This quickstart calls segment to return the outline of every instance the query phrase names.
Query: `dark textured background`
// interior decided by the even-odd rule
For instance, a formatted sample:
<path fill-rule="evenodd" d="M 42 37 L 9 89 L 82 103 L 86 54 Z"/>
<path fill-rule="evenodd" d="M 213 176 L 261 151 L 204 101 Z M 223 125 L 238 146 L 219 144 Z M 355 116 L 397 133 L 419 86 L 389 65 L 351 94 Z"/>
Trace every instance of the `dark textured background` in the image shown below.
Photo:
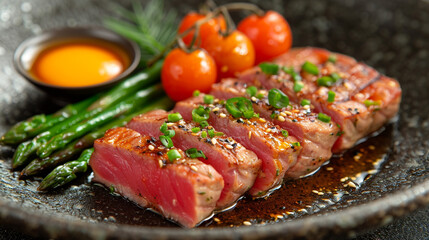
<path fill-rule="evenodd" d="M 260 1 L 264 7 L 277 10 L 284 14 L 292 26 L 295 46 L 318 46 L 350 55 L 373 66 L 382 72 L 399 80 L 404 91 L 399 120 L 392 131 L 392 152 L 378 174 L 366 181 L 363 187 L 353 192 L 349 197 L 320 213 L 315 217 L 326 216 L 327 225 L 321 224 L 320 218 L 305 217 L 284 225 L 285 229 L 295 224 L 304 226 L 306 222 L 316 221 L 316 233 L 308 232 L 308 236 L 313 237 L 318 235 L 330 239 L 338 239 L 331 232 L 338 232 L 344 236 L 348 230 L 359 234 L 359 239 L 427 239 L 429 230 L 428 208 L 423 208 L 408 217 L 396 220 L 386 227 L 380 228 L 367 234 L 363 233 L 371 227 L 377 227 L 380 222 L 389 223 L 393 216 L 399 216 L 427 202 L 429 166 L 429 106 L 428 91 L 429 87 L 428 74 L 429 60 L 429 2 L 425 0 L 403 1 L 361 1 L 355 0 L 297 1 L 278 1 Z M 0 108 L 2 112 L 0 119 L 0 133 L 4 132 L 12 124 L 36 113 L 52 112 L 60 107 L 49 97 L 24 81 L 14 70 L 11 62 L 13 51 L 22 40 L 43 30 L 57 27 L 93 24 L 100 24 L 102 18 L 108 14 L 108 5 L 111 1 L 93 0 L 56 1 L 52 0 L 0 0 Z M 16 176 L 8 171 L 13 149 L 8 147 L 0 147 L 0 214 L 0 220 L 6 226 L 24 224 L 19 229 L 27 232 L 31 231 L 40 236 L 46 236 L 45 226 L 38 224 L 37 219 L 28 219 L 22 222 L 16 222 L 16 216 L 7 211 L 9 203 L 31 213 L 43 213 L 75 222 L 103 222 L 102 218 L 89 210 L 95 205 L 91 198 L 86 195 L 94 191 L 91 185 L 69 188 L 56 194 L 48 195 L 40 195 L 35 190 L 37 182 L 29 182 L 16 181 Z M 349 209 L 354 209 L 355 218 L 357 222 L 340 225 L 333 219 Z M 197 4 L 192 1 L 168 1 L 169 6 L 180 6 L 182 13 Z M 379 213 L 366 205 L 377 201 L 386 205 Z M 0 233 L 13 234 L 18 239 L 27 237 L 16 232 L 5 230 L 2 226 Z M 273 232 L 276 236 L 293 237 L 298 230 L 290 230 L 290 235 L 283 235 Z M 268 228 L 260 228 L 261 236 L 267 236 Z M 404 191 L 411 195 L 401 196 Z M 395 202 L 402 203 L 394 208 Z M 364 216 L 364 220 L 358 220 L 360 216 Z M 103 196 L 101 192 L 94 197 Z M 366 215 L 365 211 L 375 213 Z M 7 234 L 3 239 L 10 239 Z"/>

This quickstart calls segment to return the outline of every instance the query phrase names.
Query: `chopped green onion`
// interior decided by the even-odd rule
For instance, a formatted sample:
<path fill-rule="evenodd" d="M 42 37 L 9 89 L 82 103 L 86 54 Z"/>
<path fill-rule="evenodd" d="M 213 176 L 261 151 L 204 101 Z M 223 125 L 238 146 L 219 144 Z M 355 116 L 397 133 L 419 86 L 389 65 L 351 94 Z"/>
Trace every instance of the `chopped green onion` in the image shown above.
<path fill-rule="evenodd" d="M 259 92 L 256 96 L 256 98 L 260 99 L 264 98 L 264 94 L 260 93 Z"/>
<path fill-rule="evenodd" d="M 252 103 L 249 99 L 242 97 L 234 97 L 236 98 L 231 98 L 227 100 L 226 107 L 227 110 L 233 117 L 237 118 L 242 117 L 249 119 L 253 117 L 254 113 Z"/>
<path fill-rule="evenodd" d="M 301 91 L 304 86 L 304 83 L 301 81 L 296 81 L 294 84 L 293 88 L 294 92 L 298 92 Z"/>
<path fill-rule="evenodd" d="M 208 137 L 207 136 L 207 132 L 206 131 L 202 131 L 201 133 L 201 137 L 204 138 Z"/>
<path fill-rule="evenodd" d="M 172 162 L 177 159 L 180 159 L 182 157 L 179 151 L 175 149 L 172 149 L 168 151 L 167 154 L 168 157 L 170 162 Z"/>
<path fill-rule="evenodd" d="M 336 82 L 341 79 L 341 78 L 338 73 L 333 73 L 332 72 L 331 77 L 334 81 L 335 82 Z"/>
<path fill-rule="evenodd" d="M 281 130 L 282 135 L 286 138 L 290 135 L 289 134 L 287 130 Z"/>
<path fill-rule="evenodd" d="M 206 94 L 208 95 L 204 95 L 203 99 L 205 104 L 212 104 L 214 101 L 214 96 L 212 95 Z"/>
<path fill-rule="evenodd" d="M 256 95 L 258 90 L 257 89 L 255 86 L 250 86 L 246 88 L 246 93 L 251 97 Z"/>
<path fill-rule="evenodd" d="M 185 151 L 186 156 L 190 158 L 202 158 L 207 159 L 207 158 L 202 151 L 195 148 L 190 148 Z"/>
<path fill-rule="evenodd" d="M 253 117 L 258 118 L 260 117 L 260 114 L 259 113 L 255 113 L 254 112 Z"/>
<path fill-rule="evenodd" d="M 376 106 L 381 105 L 381 102 L 379 101 L 366 100 L 363 102 L 366 106 L 367 107 L 372 106 Z"/>
<path fill-rule="evenodd" d="M 278 114 L 274 112 L 270 115 L 271 120 L 272 119 L 274 119 L 278 117 Z"/>
<path fill-rule="evenodd" d="M 328 61 L 329 62 L 336 63 L 337 59 L 337 56 L 333 54 L 331 54 L 328 58 L 327 62 Z"/>
<path fill-rule="evenodd" d="M 183 119 L 180 113 L 172 113 L 168 115 L 168 121 L 171 122 L 177 122 Z"/>
<path fill-rule="evenodd" d="M 210 129 L 207 131 L 210 138 L 213 138 L 215 135 L 214 129 Z"/>
<path fill-rule="evenodd" d="M 204 128 L 210 125 L 208 123 L 207 121 L 201 121 L 200 124 L 201 127 Z"/>
<path fill-rule="evenodd" d="M 296 147 L 300 147 L 301 146 L 299 142 L 295 142 L 291 144 L 293 145 L 292 146 Z"/>
<path fill-rule="evenodd" d="M 335 99 L 336 94 L 334 93 L 336 92 L 330 91 L 328 93 L 328 97 L 327 101 L 330 103 L 333 103 Z"/>
<path fill-rule="evenodd" d="M 318 119 L 323 122 L 328 123 L 331 121 L 331 117 L 323 113 L 319 113 L 318 115 Z"/>
<path fill-rule="evenodd" d="M 275 108 L 283 108 L 288 106 L 289 104 L 289 100 L 288 96 L 278 89 L 271 89 L 268 94 L 268 96 L 269 104 Z"/>
<path fill-rule="evenodd" d="M 192 115 L 193 121 L 200 123 L 201 121 L 205 121 L 209 119 L 209 111 L 211 111 L 207 108 L 202 107 L 204 106 L 199 106 L 199 107 L 192 110 Z"/>
<path fill-rule="evenodd" d="M 167 126 L 166 122 L 165 122 L 161 125 L 160 130 L 165 136 L 170 137 L 170 138 L 175 136 L 175 131 L 173 130 L 168 130 L 168 126 Z"/>
<path fill-rule="evenodd" d="M 302 70 L 306 72 L 314 75 L 318 75 L 319 73 L 318 67 L 314 64 L 308 61 L 306 61 L 302 66 Z"/>
<path fill-rule="evenodd" d="M 301 107 L 302 106 L 310 105 L 311 104 L 310 100 L 306 99 L 302 99 L 300 105 L 301 103 Z"/>
<path fill-rule="evenodd" d="M 198 133 L 201 129 L 199 127 L 195 127 L 190 130 L 194 133 Z"/>
<path fill-rule="evenodd" d="M 292 79 L 295 81 L 301 81 L 302 79 L 300 75 L 295 71 L 293 67 L 283 67 L 282 70 L 286 73 L 290 75 L 291 75 Z"/>
<path fill-rule="evenodd" d="M 259 68 L 260 67 L 262 72 L 266 74 L 273 75 L 277 74 L 279 70 L 279 65 L 271 63 L 264 62 L 264 63 L 259 64 Z"/>
<path fill-rule="evenodd" d="M 324 76 L 317 79 L 317 85 L 319 86 L 323 86 L 327 87 L 331 86 L 334 81 L 334 79 L 332 77 L 328 76 Z"/>
<path fill-rule="evenodd" d="M 160 130 L 160 132 L 165 133 L 168 129 L 167 123 L 165 122 L 161 125 Z"/>
<path fill-rule="evenodd" d="M 161 142 L 166 148 L 170 148 L 173 147 L 173 143 L 170 137 L 163 135 L 162 134 L 159 138 Z"/>
<path fill-rule="evenodd" d="M 222 132 L 215 132 L 215 136 L 222 136 L 225 134 Z"/>
<path fill-rule="evenodd" d="M 196 97 L 200 95 L 200 91 L 199 90 L 195 90 L 193 93 L 193 96 Z"/>

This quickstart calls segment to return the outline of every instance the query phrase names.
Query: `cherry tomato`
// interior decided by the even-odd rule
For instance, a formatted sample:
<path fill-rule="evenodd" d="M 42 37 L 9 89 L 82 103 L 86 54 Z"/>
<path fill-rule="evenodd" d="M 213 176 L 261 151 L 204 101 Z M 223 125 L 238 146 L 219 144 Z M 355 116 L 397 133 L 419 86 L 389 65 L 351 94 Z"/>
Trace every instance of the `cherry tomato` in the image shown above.
<path fill-rule="evenodd" d="M 252 43 L 247 36 L 238 31 L 234 31 L 229 35 L 225 37 L 219 34 L 208 39 L 205 45 L 205 48 L 209 54 L 213 57 L 216 63 L 218 71 L 218 78 L 220 79 L 228 77 L 234 77 L 238 73 L 250 68 L 254 65 L 255 57 L 255 52 Z"/>
<path fill-rule="evenodd" d="M 219 16 L 210 20 L 206 23 L 200 26 L 199 34 L 199 38 L 201 42 L 201 46 L 203 46 L 206 40 L 213 34 L 218 34 L 220 30 L 224 31 L 226 28 L 226 23 L 223 16 Z M 199 14 L 194 12 L 190 12 L 183 18 L 179 26 L 178 30 L 179 34 L 183 32 L 195 24 L 195 22 L 206 17 L 205 15 Z M 188 34 L 182 38 L 186 45 L 189 45 L 191 42 L 195 31 L 192 31 Z"/>
<path fill-rule="evenodd" d="M 286 52 L 289 50 L 292 44 L 292 33 L 289 25 L 282 15 L 274 11 L 268 11 L 264 16 L 260 17 L 256 15 L 251 15 L 244 19 L 240 22 L 237 29 L 247 35 L 254 45 L 256 57 L 256 64 L 269 60 Z"/>
<path fill-rule="evenodd" d="M 161 79 L 164 89 L 169 97 L 174 100 L 177 101 L 185 99 L 191 96 L 196 89 L 202 92 L 207 92 L 210 90 L 211 86 L 216 80 L 216 65 L 214 60 L 206 51 L 201 49 L 188 53 L 179 48 L 175 48 L 166 56 L 161 73 Z"/>

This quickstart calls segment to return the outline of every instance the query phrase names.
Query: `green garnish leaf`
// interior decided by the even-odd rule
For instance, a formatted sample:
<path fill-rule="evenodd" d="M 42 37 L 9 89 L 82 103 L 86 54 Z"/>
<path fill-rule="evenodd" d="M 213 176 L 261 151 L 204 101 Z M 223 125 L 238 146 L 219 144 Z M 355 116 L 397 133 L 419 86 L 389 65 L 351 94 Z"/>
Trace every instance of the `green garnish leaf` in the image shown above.
<path fill-rule="evenodd" d="M 250 86 L 246 88 L 246 93 L 251 97 L 256 95 L 258 90 L 255 86 Z"/>
<path fill-rule="evenodd" d="M 302 66 L 302 70 L 306 72 L 314 75 L 318 75 L 319 74 L 319 70 L 317 66 L 314 64 L 308 61 L 306 61 Z"/>
<path fill-rule="evenodd" d="M 167 154 L 168 157 L 170 162 L 172 162 L 177 159 L 180 159 L 182 157 L 179 151 L 175 149 L 172 149 L 168 151 Z"/>
<path fill-rule="evenodd" d="M 177 122 L 183 119 L 183 118 L 180 113 L 172 113 L 168 115 L 168 121 L 171 122 Z"/>
<path fill-rule="evenodd" d="M 204 128 L 210 125 L 209 124 L 207 121 L 201 121 L 200 124 L 201 127 Z"/>
<path fill-rule="evenodd" d="M 269 75 L 276 75 L 278 73 L 280 66 L 276 64 L 265 62 L 260 64 L 259 65 L 259 66 L 262 72 Z"/>
<path fill-rule="evenodd" d="M 214 101 L 214 96 L 212 95 L 206 94 L 205 96 L 204 94 L 203 100 L 205 104 L 212 104 Z"/>
<path fill-rule="evenodd" d="M 190 148 L 185 151 L 186 156 L 188 156 L 190 158 L 202 158 L 207 159 L 207 158 L 203 152 L 202 151 L 195 148 Z"/>
<path fill-rule="evenodd" d="M 215 135 L 214 129 L 210 129 L 207 131 L 210 138 L 213 138 Z"/>
<path fill-rule="evenodd" d="M 319 113 L 318 115 L 318 119 L 323 122 L 328 123 L 331 121 L 331 117 L 323 113 Z"/>
<path fill-rule="evenodd" d="M 194 133 L 199 133 L 197 132 L 201 131 L 200 127 L 195 127 L 190 130 Z"/>
<path fill-rule="evenodd" d="M 282 108 L 287 107 L 289 104 L 289 97 L 281 91 L 278 89 L 271 89 L 268 94 L 268 96 L 269 104 L 275 108 L 279 109 Z"/>
<path fill-rule="evenodd" d="M 207 138 L 207 132 L 206 131 L 202 131 L 201 134 L 202 139 L 203 138 Z"/>

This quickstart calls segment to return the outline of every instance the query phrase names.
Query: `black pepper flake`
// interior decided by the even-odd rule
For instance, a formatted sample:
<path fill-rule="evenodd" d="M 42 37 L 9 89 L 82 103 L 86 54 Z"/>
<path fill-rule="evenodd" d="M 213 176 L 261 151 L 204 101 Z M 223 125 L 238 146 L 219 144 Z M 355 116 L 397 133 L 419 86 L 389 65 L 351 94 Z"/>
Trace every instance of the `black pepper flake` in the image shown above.
<path fill-rule="evenodd" d="M 237 119 L 237 123 L 244 123 L 244 121 L 240 119 Z"/>
<path fill-rule="evenodd" d="M 209 138 L 205 138 L 205 140 L 203 140 L 207 143 L 211 143 L 210 144 L 212 143 L 210 139 Z"/>
<path fill-rule="evenodd" d="M 236 148 L 237 144 L 238 143 L 233 143 L 232 146 L 234 148 Z"/>
<path fill-rule="evenodd" d="M 185 126 L 183 125 L 178 125 L 178 128 L 185 128 Z"/>
<path fill-rule="evenodd" d="M 163 152 L 159 151 L 158 150 L 157 155 L 162 156 L 163 154 Z"/>
<path fill-rule="evenodd" d="M 157 141 L 156 138 L 152 137 L 151 138 L 150 140 L 154 143 Z"/>
<path fill-rule="evenodd" d="M 297 122 L 298 120 L 297 119 L 293 119 L 292 122 Z"/>

